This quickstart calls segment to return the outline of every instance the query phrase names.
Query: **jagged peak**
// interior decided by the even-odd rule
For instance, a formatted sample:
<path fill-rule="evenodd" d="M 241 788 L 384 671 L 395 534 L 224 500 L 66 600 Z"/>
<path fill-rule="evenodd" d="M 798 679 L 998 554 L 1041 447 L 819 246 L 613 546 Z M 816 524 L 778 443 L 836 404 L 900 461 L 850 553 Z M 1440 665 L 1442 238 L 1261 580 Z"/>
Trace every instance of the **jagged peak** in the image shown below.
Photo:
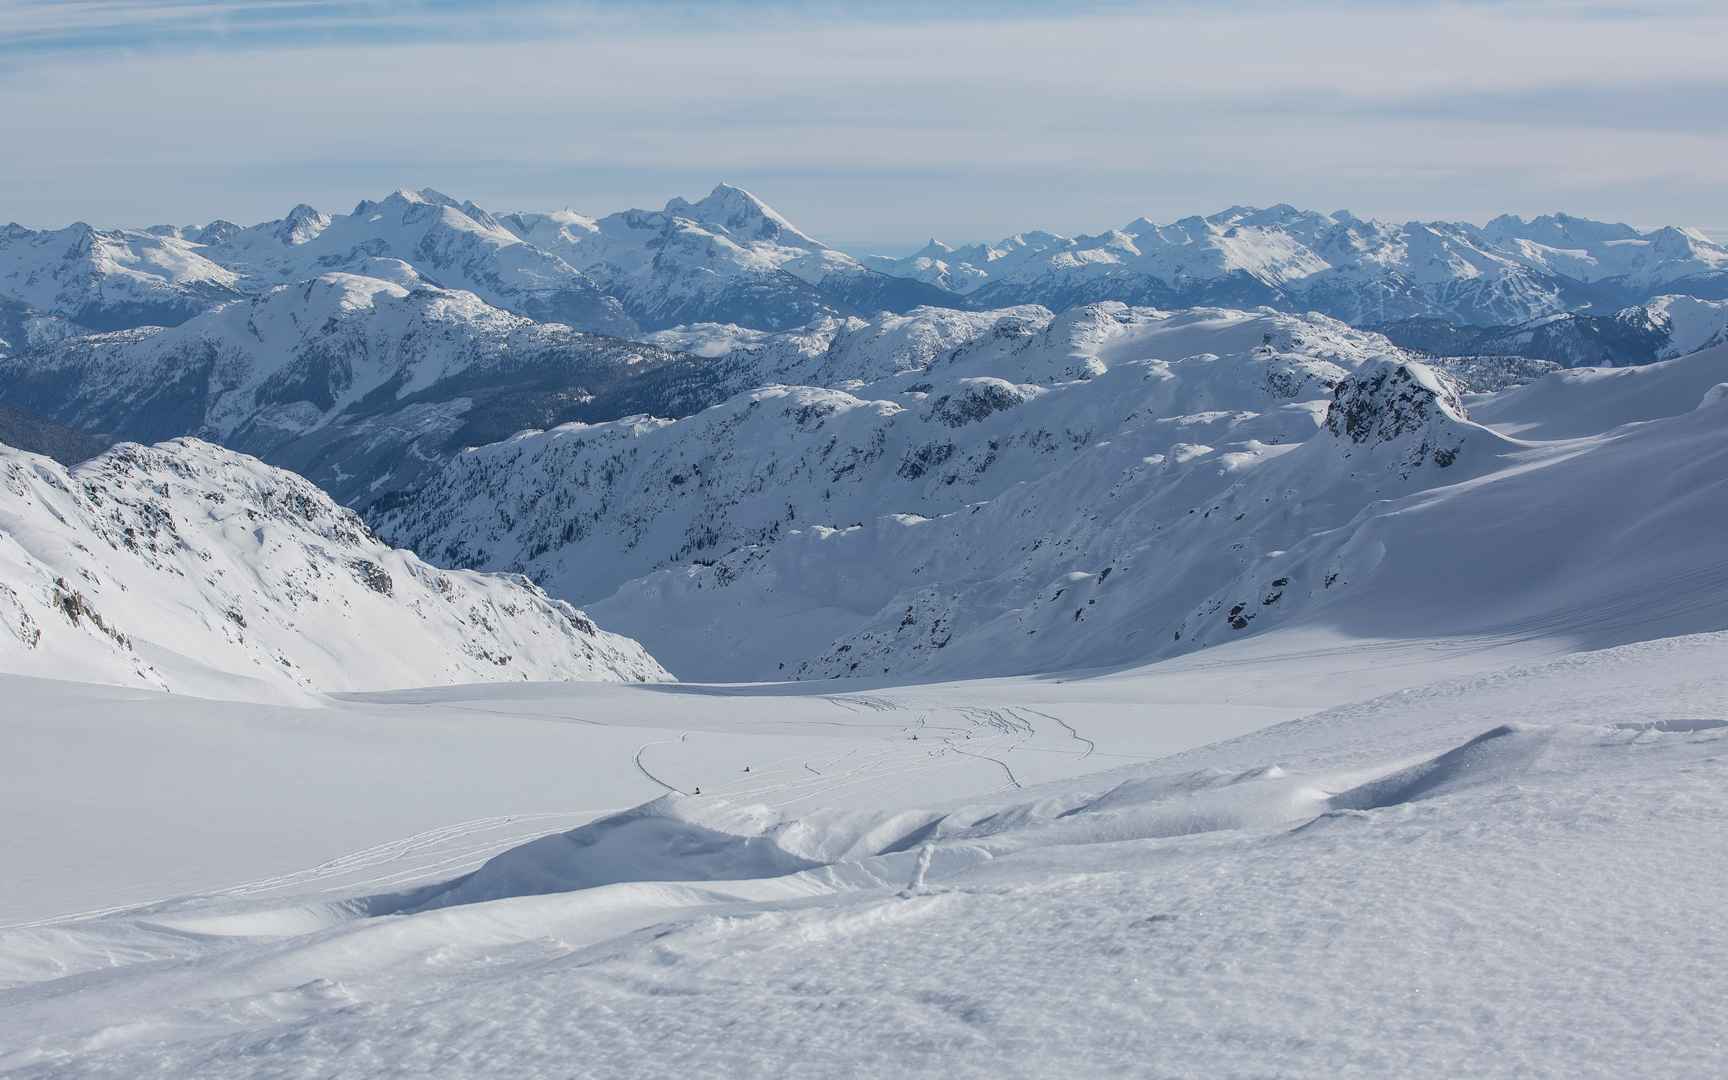
<path fill-rule="evenodd" d="M 747 240 L 784 240 L 802 246 L 821 248 L 825 246 L 797 229 L 790 221 L 752 193 L 739 187 L 721 181 L 705 198 L 694 202 L 678 197 L 668 200 L 664 212 L 669 215 L 689 218 L 706 225 L 718 226 L 734 236 Z"/>
<path fill-rule="evenodd" d="M 361 200 L 356 206 L 353 212 L 354 217 L 375 214 L 388 207 L 401 209 L 409 206 L 431 204 L 456 206 L 453 200 L 429 188 L 422 189 L 418 191 L 406 188 L 398 188 L 380 200 Z"/>
<path fill-rule="evenodd" d="M 194 234 L 190 238 L 205 244 L 219 244 L 237 235 L 243 231 L 241 226 L 225 219 L 215 219 L 199 229 L 190 231 Z"/>
<path fill-rule="evenodd" d="M 421 189 L 416 193 L 422 201 L 454 209 L 463 209 L 463 204 L 451 197 L 430 187 L 426 187 Z"/>
<path fill-rule="evenodd" d="M 295 206 L 281 221 L 274 234 L 279 241 L 290 246 L 302 244 L 314 238 L 330 224 L 330 217 L 307 204 L 301 203 Z"/>
<path fill-rule="evenodd" d="M 999 251 L 1005 251 L 1042 245 L 1063 245 L 1070 242 L 1069 237 L 1042 230 L 1031 230 L 1013 234 L 997 242 L 993 247 Z"/>

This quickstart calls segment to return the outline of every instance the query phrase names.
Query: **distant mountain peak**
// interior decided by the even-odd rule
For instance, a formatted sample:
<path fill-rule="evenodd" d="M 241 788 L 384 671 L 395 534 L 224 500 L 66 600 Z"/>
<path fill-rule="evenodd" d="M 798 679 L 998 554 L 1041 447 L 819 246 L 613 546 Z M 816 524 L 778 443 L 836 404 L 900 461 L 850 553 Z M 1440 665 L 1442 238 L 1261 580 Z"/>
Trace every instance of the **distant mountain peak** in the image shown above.
<path fill-rule="evenodd" d="M 796 228 L 790 221 L 752 193 L 742 188 L 722 182 L 700 201 L 692 202 L 676 196 L 666 203 L 665 213 L 689 218 L 703 224 L 718 226 L 734 236 L 746 240 L 766 240 L 783 241 L 794 245 L 822 249 L 827 247 Z"/>
<path fill-rule="evenodd" d="M 429 187 L 421 188 L 418 194 L 425 201 L 460 209 L 462 205 L 450 196 Z"/>
<path fill-rule="evenodd" d="M 294 246 L 305 243 L 319 235 L 330 223 L 330 217 L 307 204 L 302 203 L 295 206 L 283 219 L 274 233 L 275 237 L 285 245 Z"/>

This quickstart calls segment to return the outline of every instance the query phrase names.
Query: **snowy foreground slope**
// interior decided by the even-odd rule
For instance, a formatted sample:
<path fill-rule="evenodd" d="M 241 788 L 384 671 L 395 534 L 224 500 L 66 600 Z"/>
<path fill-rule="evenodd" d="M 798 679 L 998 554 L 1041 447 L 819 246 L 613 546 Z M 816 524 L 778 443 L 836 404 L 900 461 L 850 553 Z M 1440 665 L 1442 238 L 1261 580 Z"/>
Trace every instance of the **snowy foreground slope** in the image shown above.
<path fill-rule="evenodd" d="M 93 853 L 136 833 L 130 861 L 140 876 L 204 871 L 205 895 L 0 929 L 0 1068 L 15 1076 L 1092 1076 L 1702 1076 L 1716 1071 L 1728 1023 L 1708 1004 L 1728 989 L 1728 952 L 1708 915 L 1728 883 L 1719 828 L 1728 797 L 1728 634 L 1700 634 L 1564 656 L 1547 644 L 1382 643 L 1278 633 L 1117 676 L 871 689 L 498 686 L 364 696 L 290 728 L 263 712 L 11 679 L 7 728 L 42 757 L 65 783 L 82 755 L 101 771 L 70 786 L 137 785 L 102 749 L 175 737 L 157 768 L 194 782 L 147 795 L 154 822 L 101 822 L 101 801 L 5 838 L 15 882 L 63 866 L 40 890 L 114 872 Z M 438 798 L 455 824 L 376 844 L 374 819 L 406 820 L 403 804 Z M 638 782 L 689 789 L 610 816 L 600 812 L 633 754 Z M 190 825 L 209 795 L 237 782 L 251 788 L 232 830 Z M 270 747 L 233 777 L 204 763 L 231 745 L 231 724 Z M 412 784 L 365 783 L 366 762 L 380 753 Z M 292 777 L 309 767 L 328 777 L 317 801 L 294 796 Z M 0 787 L 5 801 L 39 806 L 27 773 Z M 320 822 L 327 853 L 292 863 Z M 214 863 L 250 868 L 219 890 Z M 1229 697 L 1263 711 L 1224 722 Z M 259 841 L 284 832 L 273 871 Z"/>
<path fill-rule="evenodd" d="M 581 613 L 520 579 L 438 569 L 378 541 L 358 518 L 300 477 L 197 440 L 182 439 L 152 447 L 124 444 L 70 470 L 49 459 L 0 445 L 0 671 L 249 699 L 305 699 L 309 691 L 515 679 L 659 679 L 666 674 L 634 641 L 601 631 Z"/>

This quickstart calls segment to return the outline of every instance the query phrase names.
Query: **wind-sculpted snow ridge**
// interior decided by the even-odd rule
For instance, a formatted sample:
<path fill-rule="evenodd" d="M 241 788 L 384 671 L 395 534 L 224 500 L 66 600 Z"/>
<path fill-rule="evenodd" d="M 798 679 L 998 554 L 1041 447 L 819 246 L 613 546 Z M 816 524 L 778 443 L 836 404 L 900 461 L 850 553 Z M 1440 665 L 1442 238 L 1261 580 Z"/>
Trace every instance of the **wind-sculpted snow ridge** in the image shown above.
<path fill-rule="evenodd" d="M 1406 476 L 1414 469 L 1443 484 L 1458 472 L 1464 481 L 1388 502 L 1369 502 L 1344 527 L 1319 532 L 1266 556 L 1186 618 L 1178 632 L 1196 647 L 1229 640 L 1238 630 L 1312 620 L 1352 635 L 1423 633 L 1488 639 L 1553 638 L 1592 649 L 1667 634 L 1728 627 L 1728 573 L 1719 550 L 1728 436 L 1719 381 L 1728 376 L 1728 353 L 1718 350 L 1634 371 L 1664 385 L 1627 401 L 1613 379 L 1581 380 L 1577 377 L 1620 372 L 1560 372 L 1487 404 L 1492 414 L 1528 413 L 1562 395 L 1586 434 L 1552 444 L 1519 443 L 1454 417 L 1457 405 L 1442 389 L 1431 391 L 1426 417 L 1402 407 L 1401 435 L 1361 457 L 1341 457 L 1357 476 L 1379 466 Z M 1421 399 L 1422 391 L 1386 380 L 1376 393 Z M 1395 414 L 1383 411 L 1384 422 L 1360 434 L 1377 439 Z"/>
<path fill-rule="evenodd" d="M 441 570 L 379 542 L 358 517 L 300 477 L 197 440 L 183 439 L 150 447 L 125 443 L 69 471 L 47 458 L 0 446 L 0 671 L 159 688 L 227 698 L 292 698 L 319 691 L 512 679 L 664 680 L 666 672 L 632 640 L 599 630 L 585 615 L 520 578 Z"/>
<path fill-rule="evenodd" d="M 1305 773 L 1270 764 L 1242 770 L 1131 768 L 1052 785 L 1019 801 L 992 800 L 958 807 L 791 816 L 754 803 L 673 795 L 498 854 L 468 875 L 401 894 L 370 898 L 366 907 L 375 914 L 431 911 L 500 900 L 650 883 L 721 883 L 712 899 L 752 885 L 764 896 L 824 895 L 908 884 L 904 897 L 931 893 L 942 880 L 995 859 L 1042 849 L 1304 826 L 1336 813 L 1385 809 L 1507 784 L 1533 769 L 1556 738 L 1581 740 L 1576 733 L 1552 727 L 1500 725 L 1414 763 Z"/>
<path fill-rule="evenodd" d="M 458 448 L 576 416 L 621 385 L 675 358 L 662 350 L 576 331 L 558 323 L 539 323 L 488 304 L 473 292 L 434 288 L 399 259 L 373 258 L 360 267 L 364 274 L 333 272 L 210 311 L 171 329 L 144 328 L 72 339 L 0 360 L 0 399 L 81 430 L 110 432 L 136 442 L 195 434 L 296 469 L 316 480 L 344 502 L 361 505 L 409 483 Z"/>
<path fill-rule="evenodd" d="M 1573 439 L 1598 434 L 1626 424 L 1679 416 L 1693 410 L 1712 386 L 1728 378 L 1728 344 L 1722 344 L 1680 358 L 1635 367 L 1562 370 L 1471 404 L 1472 415 L 1506 434 L 1533 440 Z"/>

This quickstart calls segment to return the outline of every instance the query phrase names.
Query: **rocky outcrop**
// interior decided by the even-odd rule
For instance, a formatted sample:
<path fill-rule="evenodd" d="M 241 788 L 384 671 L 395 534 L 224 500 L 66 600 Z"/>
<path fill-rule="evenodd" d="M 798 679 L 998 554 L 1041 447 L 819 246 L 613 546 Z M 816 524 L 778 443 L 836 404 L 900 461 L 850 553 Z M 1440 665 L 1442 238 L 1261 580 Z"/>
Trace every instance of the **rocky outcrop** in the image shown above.
<path fill-rule="evenodd" d="M 1469 419 L 1455 383 L 1448 377 L 1418 362 L 1383 359 L 1364 366 L 1336 388 L 1325 419 L 1325 428 L 1343 448 L 1346 457 L 1359 453 L 1387 461 L 1403 475 L 1428 463 L 1444 469 L 1454 464 L 1465 442 L 1465 429 L 1457 422 Z"/>

